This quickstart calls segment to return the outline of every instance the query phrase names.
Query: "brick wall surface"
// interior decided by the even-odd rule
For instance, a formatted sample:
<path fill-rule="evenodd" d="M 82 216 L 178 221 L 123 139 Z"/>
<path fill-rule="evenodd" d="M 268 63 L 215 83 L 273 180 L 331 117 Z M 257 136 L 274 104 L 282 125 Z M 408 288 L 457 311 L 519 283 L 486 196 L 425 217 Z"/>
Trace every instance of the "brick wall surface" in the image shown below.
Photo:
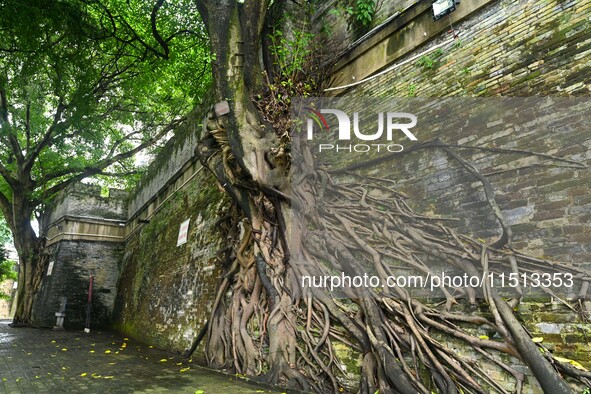
<path fill-rule="evenodd" d="M 404 97 L 481 96 L 509 95 L 514 96 L 543 95 L 589 95 L 591 76 L 591 2 L 587 0 L 553 1 L 541 0 L 496 1 L 454 26 L 459 36 L 455 43 L 441 51 L 429 53 L 432 62 L 421 62 L 420 58 L 348 91 L 347 95 L 364 95 Z M 451 33 L 447 30 L 422 47 L 384 68 L 400 63 L 451 37 Z M 422 26 L 414 26 L 420 30 Z"/>
<path fill-rule="evenodd" d="M 10 309 L 12 305 L 12 299 L 7 300 L 3 299 L 0 299 L 0 318 L 8 318 L 12 315 Z M 0 284 L 0 291 L 11 296 L 14 292 L 13 287 L 14 281 L 10 279 L 6 280 Z"/>
<path fill-rule="evenodd" d="M 575 168 L 547 165 L 552 162 L 524 153 L 507 153 L 462 149 L 455 150 L 491 180 L 497 202 L 513 228 L 515 247 L 534 255 L 591 268 L 591 198 L 589 193 L 591 181 L 591 135 L 589 129 L 589 96 L 591 89 L 591 1 L 500 0 L 492 2 L 452 26 L 459 38 L 439 51 L 430 49 L 454 37 L 451 29 L 433 37 L 425 44 L 391 63 L 378 65 L 381 70 L 393 69 L 354 87 L 337 91 L 340 97 L 372 97 L 389 98 L 440 97 L 449 99 L 449 110 L 458 114 L 456 119 L 448 117 L 440 126 L 417 131 L 420 143 L 438 138 L 447 143 L 489 148 L 515 149 L 554 155 L 579 163 Z M 460 219 L 449 223 L 460 231 L 488 241 L 496 239 L 500 232 L 499 226 L 486 201 L 481 184 L 442 150 L 430 149 L 409 154 L 389 163 L 388 172 L 417 211 Z M 589 326 L 584 318 L 565 307 L 558 299 L 547 298 L 525 302 L 519 307 L 518 315 L 534 335 L 544 337 L 544 345 L 563 356 L 591 366 L 591 347 L 588 340 Z M 531 106 L 532 118 L 543 119 L 538 124 L 533 120 L 518 127 L 507 115 L 528 101 L 511 102 L 490 98 L 500 96 L 524 97 L 533 96 L 571 97 L 556 105 L 563 108 L 555 113 L 541 99 Z M 469 129 L 465 123 L 466 106 L 476 102 L 465 97 L 485 97 L 496 116 Z M 509 390 L 513 389 L 511 381 L 504 373 L 491 371 Z M 541 392 L 534 379 L 529 377 L 526 392 Z M 428 31 L 428 27 L 416 23 L 412 29 Z M 582 307 L 590 310 L 589 301 L 582 301 Z M 467 349 L 457 346 L 458 353 L 466 353 Z M 384 39 L 396 42 L 395 34 Z M 529 372 L 517 362 L 515 368 Z M 451 340 L 448 346 L 457 347 Z"/>
<path fill-rule="evenodd" d="M 115 311 L 115 326 L 125 333 L 145 342 L 181 352 L 190 348 L 195 337 L 208 319 L 218 284 L 221 266 L 217 252 L 224 247 L 217 223 L 218 211 L 225 203 L 225 197 L 219 192 L 213 178 L 206 171 L 201 171 L 184 186 L 175 192 L 155 210 L 152 215 L 129 235 L 125 249 Z M 177 246 L 180 223 L 190 219 L 187 244 Z"/>
<path fill-rule="evenodd" d="M 84 327 L 86 320 L 86 310 L 90 275 L 94 276 L 91 323 L 93 327 L 110 325 L 116 291 L 116 287 L 123 248 L 123 242 L 103 242 L 90 239 L 73 241 L 63 240 L 48 246 L 49 260 L 55 262 L 50 276 L 45 268 L 39 292 L 34 303 L 32 317 L 33 323 L 40 326 L 53 327 L 56 322 L 55 314 L 59 309 L 61 297 L 67 297 L 66 315 L 64 326 L 68 328 L 77 328 Z M 125 202 L 125 193 L 111 189 L 111 197 L 102 197 L 100 187 L 86 184 L 75 184 L 60 193 L 54 201 L 48 216 L 49 227 L 64 226 L 58 220 L 67 215 L 115 220 L 125 220 L 127 216 L 127 208 Z"/>
<path fill-rule="evenodd" d="M 67 297 L 67 302 L 63 327 L 77 329 L 85 327 L 90 275 L 94 276 L 91 316 L 91 328 L 102 327 L 108 327 L 111 321 L 117 282 L 119 275 L 119 266 L 123 252 L 123 244 L 108 242 L 78 241 L 62 241 L 50 247 L 51 258 L 54 262 L 52 273 L 48 276 L 46 270 L 33 310 L 33 324 L 52 328 L 56 323 L 55 313 L 59 310 L 61 297 Z"/>

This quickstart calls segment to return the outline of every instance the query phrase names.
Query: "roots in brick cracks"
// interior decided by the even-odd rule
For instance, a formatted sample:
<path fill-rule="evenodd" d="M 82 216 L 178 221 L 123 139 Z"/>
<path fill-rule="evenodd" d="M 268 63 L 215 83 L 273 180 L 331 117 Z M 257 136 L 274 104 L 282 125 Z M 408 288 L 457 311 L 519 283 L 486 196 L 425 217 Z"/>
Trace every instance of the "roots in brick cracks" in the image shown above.
<path fill-rule="evenodd" d="M 419 214 L 412 210 L 392 181 L 347 173 L 344 178 L 311 168 L 292 181 L 292 196 L 251 185 L 229 194 L 248 196 L 249 214 L 235 204 L 226 210 L 221 225 L 230 240 L 229 247 L 220 256 L 225 268 L 206 332 L 205 352 L 210 366 L 298 389 L 317 392 L 404 393 L 456 393 L 521 392 L 525 378 L 521 365 L 527 365 L 546 393 L 568 393 L 573 385 L 590 387 L 591 373 L 556 356 L 541 343 L 536 343 L 517 317 L 515 311 L 522 298 L 522 283 L 517 284 L 510 295 L 502 294 L 486 280 L 480 290 L 469 286 L 440 285 L 437 291 L 441 301 L 415 296 L 408 289 L 400 287 L 346 287 L 332 293 L 320 288 L 302 288 L 301 276 L 321 277 L 336 273 L 351 275 L 370 272 L 382 280 L 411 273 L 433 276 L 432 261 L 441 263 L 471 277 L 486 277 L 490 274 L 510 273 L 521 280 L 534 272 L 570 273 L 582 299 L 586 296 L 589 273 L 576 266 L 533 257 L 511 248 L 511 231 L 495 201 L 490 183 L 452 147 L 434 140 L 420 148 L 443 150 L 481 182 L 489 203 L 503 230 L 501 238 L 492 246 L 458 233 L 443 219 Z M 584 304 L 581 300 L 568 307 L 585 316 Z M 501 384 L 495 376 L 506 375 L 509 383 Z M 211 156 L 202 161 L 211 166 Z M 242 188 L 237 181 L 231 188 Z M 216 167 L 226 171 L 230 165 Z"/>

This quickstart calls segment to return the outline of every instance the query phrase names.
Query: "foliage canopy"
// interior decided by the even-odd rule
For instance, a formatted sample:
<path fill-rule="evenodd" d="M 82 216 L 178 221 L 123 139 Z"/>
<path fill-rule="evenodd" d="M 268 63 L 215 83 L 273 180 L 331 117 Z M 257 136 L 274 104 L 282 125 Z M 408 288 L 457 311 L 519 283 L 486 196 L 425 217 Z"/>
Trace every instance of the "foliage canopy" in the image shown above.
<path fill-rule="evenodd" d="M 21 175 L 29 171 L 34 185 L 32 197 L 37 204 L 60 189 L 55 187 L 66 180 L 101 174 L 129 175 L 137 171 L 129 151 L 135 153 L 138 146 L 147 147 L 168 134 L 203 94 L 210 82 L 208 42 L 198 15 L 187 0 L 170 4 L 159 1 L 154 5 L 141 1 L 19 1 L 6 1 L 0 9 L 0 168 L 3 176 L 0 180 L 0 190 L 10 201 L 15 184 L 23 181 Z"/>

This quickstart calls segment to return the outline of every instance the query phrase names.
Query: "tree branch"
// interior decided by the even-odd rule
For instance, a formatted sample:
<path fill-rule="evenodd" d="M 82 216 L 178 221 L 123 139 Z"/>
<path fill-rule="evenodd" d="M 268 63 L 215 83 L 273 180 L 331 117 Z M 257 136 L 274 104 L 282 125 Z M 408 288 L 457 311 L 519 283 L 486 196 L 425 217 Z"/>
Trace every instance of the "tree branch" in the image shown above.
<path fill-rule="evenodd" d="M 43 177 L 38 183 L 45 184 L 51 180 L 78 172 L 78 174 L 50 188 L 46 191 L 46 195 L 50 196 L 62 190 L 70 184 L 91 176 L 101 174 L 104 169 L 115 163 L 126 159 L 133 156 L 138 152 L 152 145 L 162 138 L 166 134 L 176 128 L 186 118 L 182 118 L 171 123 L 166 127 L 161 130 L 158 134 L 134 148 L 128 151 L 104 159 L 92 165 L 87 166 L 81 169 L 66 169 L 49 174 Z M 108 176 L 114 176 L 112 174 Z"/>
<path fill-rule="evenodd" d="M 141 131 L 137 130 L 130 133 L 126 135 L 120 139 L 115 141 L 109 152 L 106 157 L 107 158 L 108 158 L 112 157 L 117 148 L 124 142 L 130 140 L 131 140 L 132 137 L 136 135 L 141 134 Z"/>
<path fill-rule="evenodd" d="M 121 38 L 116 37 L 118 40 L 127 44 L 131 44 L 134 40 L 135 41 L 139 42 L 145 50 L 151 52 L 158 57 L 168 59 L 168 53 L 162 53 L 157 50 L 142 39 L 129 23 L 125 19 L 121 19 L 121 21 L 125 26 L 131 32 L 133 39 L 128 41 L 120 39 Z M 167 48 L 169 47 L 165 42 Z M 161 37 L 159 38 L 164 42 Z M 158 2 L 162 1 L 164 0 L 160 0 Z"/>
<path fill-rule="evenodd" d="M 25 126 L 26 138 L 26 147 L 27 151 L 29 151 L 31 140 L 30 141 L 31 135 L 30 130 L 31 132 L 30 117 L 30 111 L 31 105 L 30 101 L 27 101 L 26 108 Z"/>
<path fill-rule="evenodd" d="M 14 188 L 17 184 L 17 180 L 13 177 L 8 169 L 0 162 L 0 174 L 6 181 L 9 185 L 10 187 Z"/>
<path fill-rule="evenodd" d="M 24 165 L 25 170 L 28 171 L 31 169 L 36 159 L 44 148 L 51 142 L 54 135 L 55 130 L 60 126 L 59 122 L 65 109 L 68 108 L 63 103 L 62 99 L 60 97 L 60 101 L 54 115 L 53 120 L 51 125 L 46 132 L 41 140 L 32 148 L 30 152 L 27 152 L 27 158 Z"/>
<path fill-rule="evenodd" d="M 9 132 L 8 138 L 13 152 L 16 158 L 16 159 L 19 164 L 24 162 L 24 156 L 22 152 L 22 149 L 15 135 L 11 132 Z"/>
<path fill-rule="evenodd" d="M 4 86 L 0 87 L 0 120 L 3 122 L 8 123 L 8 104 L 6 92 Z"/>
<path fill-rule="evenodd" d="M 136 170 L 133 170 L 129 171 L 117 173 L 102 171 L 96 175 L 101 175 L 111 177 L 123 177 L 132 175 L 136 175 L 142 173 L 142 171 Z"/>
<path fill-rule="evenodd" d="M 211 6 L 209 0 L 196 0 L 195 3 L 197 9 L 206 27 L 207 30 L 207 28 L 209 20 L 209 10 Z"/>
<path fill-rule="evenodd" d="M 158 42 L 164 51 L 163 56 L 167 60 L 169 57 L 169 50 L 168 43 L 161 36 L 158 31 L 156 22 L 157 14 L 159 10 L 162 6 L 165 0 L 158 0 L 154 6 L 151 13 L 151 23 L 152 33 L 157 42 Z"/>

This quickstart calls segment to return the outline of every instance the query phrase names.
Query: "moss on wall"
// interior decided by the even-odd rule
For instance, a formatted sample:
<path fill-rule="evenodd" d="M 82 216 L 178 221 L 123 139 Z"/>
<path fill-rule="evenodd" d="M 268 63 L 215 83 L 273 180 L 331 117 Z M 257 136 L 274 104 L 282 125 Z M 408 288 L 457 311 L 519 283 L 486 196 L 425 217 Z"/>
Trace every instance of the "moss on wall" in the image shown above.
<path fill-rule="evenodd" d="M 183 351 L 189 348 L 194 338 L 208 319 L 219 278 L 218 250 L 223 247 L 223 240 L 216 224 L 218 212 L 227 201 L 225 196 L 220 193 L 212 176 L 205 172 L 201 172 L 163 203 L 149 219 L 149 223 L 143 225 L 130 236 L 125 251 L 115 311 L 116 327 L 127 334 L 145 342 L 165 348 Z M 180 223 L 190 218 L 187 244 L 176 246 Z"/>

